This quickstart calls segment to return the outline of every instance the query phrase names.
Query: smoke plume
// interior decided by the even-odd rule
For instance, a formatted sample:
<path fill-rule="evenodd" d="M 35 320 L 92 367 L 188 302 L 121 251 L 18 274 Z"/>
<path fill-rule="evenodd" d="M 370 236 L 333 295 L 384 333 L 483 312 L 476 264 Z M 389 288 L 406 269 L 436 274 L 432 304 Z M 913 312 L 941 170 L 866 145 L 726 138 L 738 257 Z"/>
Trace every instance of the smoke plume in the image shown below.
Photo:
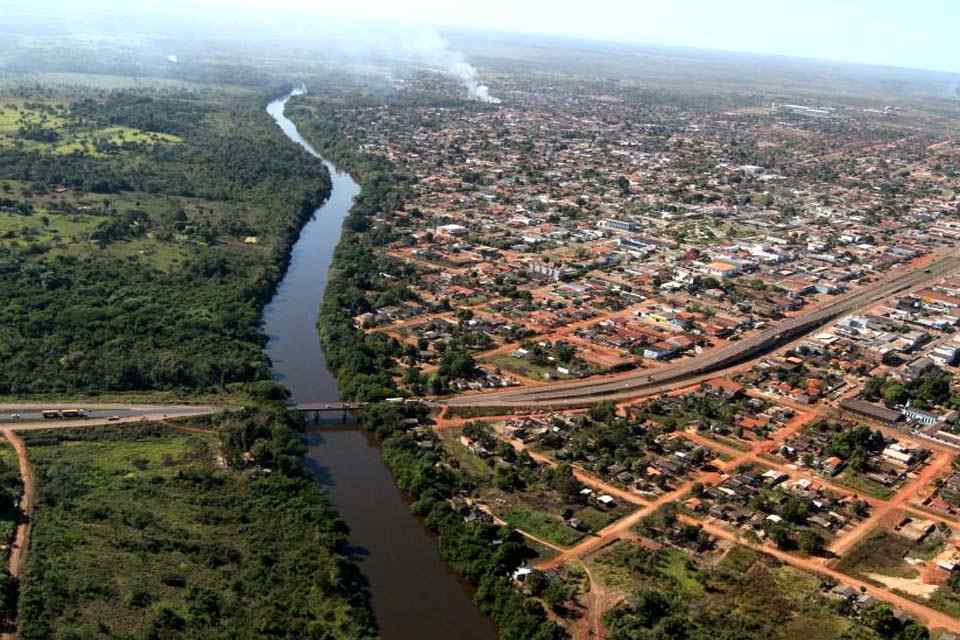
<path fill-rule="evenodd" d="M 391 25 L 337 21 L 325 25 L 325 33 L 319 34 L 315 30 L 310 34 L 313 38 L 322 37 L 323 46 L 327 53 L 358 65 L 386 63 L 436 71 L 455 79 L 463 86 L 466 98 L 493 104 L 499 104 L 501 100 L 491 95 L 489 87 L 481 83 L 477 69 L 466 60 L 462 53 L 451 48 L 450 43 L 432 28 L 407 25 Z"/>

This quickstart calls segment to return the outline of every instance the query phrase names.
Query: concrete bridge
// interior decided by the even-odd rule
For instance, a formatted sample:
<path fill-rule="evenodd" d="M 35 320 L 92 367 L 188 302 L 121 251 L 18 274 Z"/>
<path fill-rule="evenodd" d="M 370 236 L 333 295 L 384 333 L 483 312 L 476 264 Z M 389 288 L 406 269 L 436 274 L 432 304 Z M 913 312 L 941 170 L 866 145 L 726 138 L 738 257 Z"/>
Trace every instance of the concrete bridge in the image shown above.
<path fill-rule="evenodd" d="M 354 415 L 366 403 L 350 402 L 307 402 L 294 405 L 292 409 L 303 414 L 305 421 L 317 424 L 321 422 L 323 417 L 338 419 L 341 424 L 346 423 L 349 417 Z"/>

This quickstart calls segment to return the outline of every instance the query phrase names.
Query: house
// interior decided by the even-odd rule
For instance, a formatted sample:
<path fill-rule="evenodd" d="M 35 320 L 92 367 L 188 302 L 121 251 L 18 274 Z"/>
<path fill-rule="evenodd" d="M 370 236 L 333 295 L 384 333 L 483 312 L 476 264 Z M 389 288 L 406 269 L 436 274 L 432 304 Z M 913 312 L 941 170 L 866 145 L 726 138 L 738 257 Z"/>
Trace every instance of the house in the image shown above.
<path fill-rule="evenodd" d="M 836 456 L 832 456 L 825 459 L 821 464 L 822 471 L 830 476 L 835 476 L 842 470 L 845 465 L 845 461 Z"/>
<path fill-rule="evenodd" d="M 740 273 L 741 269 L 739 265 L 731 262 L 721 261 L 714 261 L 707 265 L 706 269 L 706 273 L 713 277 L 724 279 L 736 276 Z"/>
<path fill-rule="evenodd" d="M 456 224 L 447 224 L 436 227 L 436 231 L 441 234 L 452 237 L 457 237 L 465 235 L 468 233 L 468 229 L 462 225 Z"/>
<path fill-rule="evenodd" d="M 908 364 L 906 368 L 908 376 L 912 379 L 918 378 L 931 369 L 935 367 L 935 363 L 928 357 L 922 357 Z"/>
<path fill-rule="evenodd" d="M 525 567 L 518 567 L 512 575 L 512 580 L 518 583 L 522 583 L 533 573 L 532 569 Z"/>
<path fill-rule="evenodd" d="M 744 396 L 744 390 L 743 386 L 727 378 L 713 378 L 704 384 L 712 391 L 719 394 L 726 399 L 734 399 Z"/>
<path fill-rule="evenodd" d="M 906 467 L 916 462 L 919 458 L 920 450 L 907 448 L 896 442 L 886 447 L 882 452 L 882 457 L 893 464 Z"/>
<path fill-rule="evenodd" d="M 679 350 L 678 346 L 664 341 L 660 341 L 652 345 L 645 347 L 643 355 L 644 358 L 658 360 L 666 360 L 676 355 Z"/>

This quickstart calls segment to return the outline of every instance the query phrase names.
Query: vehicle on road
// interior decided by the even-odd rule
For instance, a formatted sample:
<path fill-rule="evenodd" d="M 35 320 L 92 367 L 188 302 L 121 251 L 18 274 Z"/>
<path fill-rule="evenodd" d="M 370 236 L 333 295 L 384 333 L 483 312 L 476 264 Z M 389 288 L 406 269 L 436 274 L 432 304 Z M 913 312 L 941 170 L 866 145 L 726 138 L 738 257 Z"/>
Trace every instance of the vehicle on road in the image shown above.
<path fill-rule="evenodd" d="M 70 419 L 83 418 L 87 416 L 85 409 L 65 409 L 61 410 L 48 409 L 40 411 L 44 419 Z"/>

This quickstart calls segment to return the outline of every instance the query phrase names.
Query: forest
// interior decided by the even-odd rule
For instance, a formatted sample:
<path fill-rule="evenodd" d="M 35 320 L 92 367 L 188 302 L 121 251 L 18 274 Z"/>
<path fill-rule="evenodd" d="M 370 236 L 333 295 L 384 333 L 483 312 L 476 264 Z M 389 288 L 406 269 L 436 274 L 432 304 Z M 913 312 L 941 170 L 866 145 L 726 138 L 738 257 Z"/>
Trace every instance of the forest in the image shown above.
<path fill-rule="evenodd" d="M 6 364 L 0 376 L 0 395 L 171 390 L 180 393 L 217 393 L 270 377 L 259 316 L 284 271 L 291 247 L 308 215 L 329 195 L 330 181 L 324 165 L 289 143 L 262 108 L 266 100 L 223 101 L 194 93 L 154 95 L 123 91 L 70 97 L 36 106 L 16 102 L 3 106 L 21 120 L 37 121 L 72 142 L 68 148 L 20 139 L 17 132 L 6 131 L 13 143 L 0 145 L 0 187 L 5 205 L 0 212 L 0 320 L 0 354 Z"/>
<path fill-rule="evenodd" d="M 290 638 L 334 640 L 366 640 L 377 636 L 364 582 L 354 565 L 341 554 L 348 530 L 331 507 L 325 494 L 298 462 L 303 446 L 297 430 L 301 421 L 278 407 L 225 413 L 211 419 L 205 431 L 182 433 L 169 426 L 149 425 L 91 430 L 34 431 L 24 434 L 35 465 L 39 492 L 32 544 L 19 602 L 20 638 Z M 220 446 L 230 464 L 220 468 L 216 460 Z"/>

